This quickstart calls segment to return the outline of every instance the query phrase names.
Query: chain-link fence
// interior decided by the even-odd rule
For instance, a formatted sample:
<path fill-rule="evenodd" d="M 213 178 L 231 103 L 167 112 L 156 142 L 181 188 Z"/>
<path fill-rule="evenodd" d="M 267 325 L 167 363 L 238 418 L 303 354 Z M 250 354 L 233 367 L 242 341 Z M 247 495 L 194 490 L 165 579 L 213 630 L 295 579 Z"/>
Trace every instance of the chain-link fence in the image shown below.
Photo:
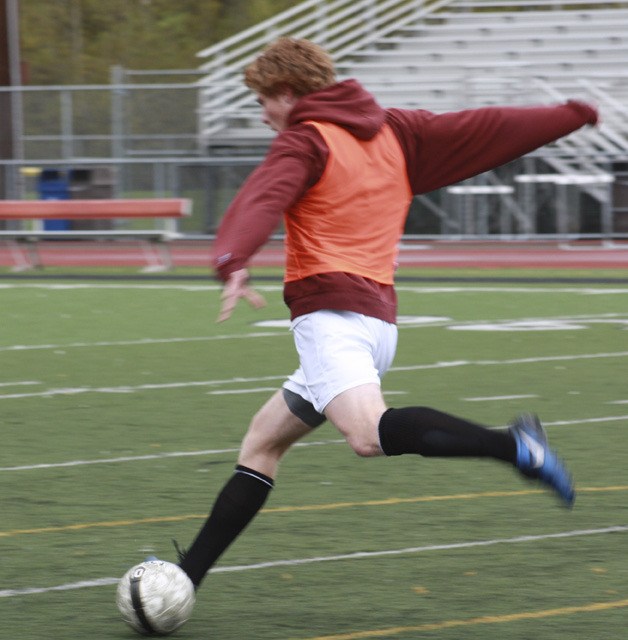
<path fill-rule="evenodd" d="M 80 176 L 91 194 L 99 193 L 98 185 L 89 183 L 89 176 L 108 176 L 97 197 L 147 197 L 184 196 L 193 200 L 193 215 L 181 222 L 181 231 L 191 236 L 213 234 L 225 210 L 242 183 L 263 157 L 269 139 L 221 148 L 213 145 L 210 151 L 199 143 L 197 71 L 134 72 L 117 68 L 112 71 L 112 83 L 107 85 L 0 88 L 0 96 L 11 96 L 11 104 L 20 108 L 12 114 L 17 137 L 12 160 L 0 159 L 0 197 L 7 199 L 40 198 L 40 171 L 53 168 L 63 176 Z M 419 236 L 463 236 L 555 235 L 592 236 L 627 235 L 624 189 L 625 177 L 614 189 L 610 183 L 579 186 L 538 183 L 531 186 L 517 183 L 517 176 L 532 173 L 536 175 L 556 170 L 549 163 L 558 160 L 540 155 L 515 162 L 490 175 L 480 176 L 467 184 L 473 188 L 456 192 L 445 189 L 414 200 L 405 232 Z M 609 157 L 605 163 L 596 158 L 598 169 L 613 175 L 626 159 Z M 560 207 L 569 207 L 570 225 L 559 224 Z M 617 199 L 617 211 L 610 210 Z"/>
<path fill-rule="evenodd" d="M 149 78 L 151 82 L 128 82 L 140 73 L 115 68 L 112 72 L 112 83 L 107 85 L 22 87 L 14 90 L 20 92 L 22 108 L 21 119 L 23 154 L 25 159 L 57 158 L 67 160 L 77 158 L 151 156 L 169 155 L 176 156 L 198 154 L 196 108 L 198 89 L 194 82 L 163 82 L 163 78 L 141 75 L 143 79 Z"/>
<path fill-rule="evenodd" d="M 19 199 L 41 197 L 41 171 L 56 170 L 62 179 L 67 179 L 72 190 L 75 176 L 111 176 L 110 184 L 95 197 L 161 197 L 179 195 L 192 198 L 194 215 L 181 222 L 182 231 L 192 234 L 213 233 L 226 206 L 246 177 L 261 160 L 261 150 L 242 149 L 240 154 L 211 158 L 198 146 L 197 125 L 198 87 L 195 82 L 196 71 L 136 72 L 114 67 L 111 84 L 80 86 L 38 86 L 0 89 L 0 95 L 13 105 L 14 141 L 12 159 L 0 159 L 0 198 Z M 89 192 L 93 196 L 99 192 L 93 183 Z"/>

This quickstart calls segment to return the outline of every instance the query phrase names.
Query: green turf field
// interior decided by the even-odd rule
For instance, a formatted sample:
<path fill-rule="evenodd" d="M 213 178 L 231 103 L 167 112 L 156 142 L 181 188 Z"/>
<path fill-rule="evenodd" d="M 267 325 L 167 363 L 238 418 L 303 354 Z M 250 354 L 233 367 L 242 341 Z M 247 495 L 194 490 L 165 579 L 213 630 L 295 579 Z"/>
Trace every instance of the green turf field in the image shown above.
<path fill-rule="evenodd" d="M 523 409 L 540 413 L 552 441 L 573 471 L 580 491 L 573 512 L 562 509 L 554 498 L 500 463 L 404 458 L 357 459 L 330 425 L 323 425 L 286 457 L 275 489 L 263 513 L 224 556 L 199 593 L 193 618 L 175 637 L 224 640 L 356 640 L 360 638 L 464 640 L 614 640 L 625 638 L 628 609 L 628 282 L 482 282 L 471 279 L 460 282 L 403 282 L 399 288 L 401 323 L 397 360 L 383 384 L 390 405 L 426 404 L 499 427 Z M 2 486 L 0 637 L 12 640 L 123 639 L 135 636 L 119 619 L 114 601 L 115 580 L 149 553 L 174 561 L 171 537 L 186 546 L 203 521 L 217 491 L 231 474 L 239 441 L 253 412 L 296 365 L 291 337 L 284 325 L 257 326 L 254 322 L 286 319 L 278 282 L 263 281 L 268 307 L 256 313 L 242 306 L 228 324 L 216 325 L 219 291 L 210 280 L 0 280 L 0 479 Z M 536 272 L 551 281 L 552 272 Z"/>

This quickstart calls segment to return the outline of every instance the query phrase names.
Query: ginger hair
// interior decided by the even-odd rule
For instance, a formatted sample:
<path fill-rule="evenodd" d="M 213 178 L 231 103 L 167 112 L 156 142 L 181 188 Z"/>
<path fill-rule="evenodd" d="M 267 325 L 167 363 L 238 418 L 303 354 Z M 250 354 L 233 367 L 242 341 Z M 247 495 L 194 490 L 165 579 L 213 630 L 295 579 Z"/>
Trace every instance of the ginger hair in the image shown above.
<path fill-rule="evenodd" d="M 298 98 L 336 83 L 334 64 L 328 53 L 321 47 L 307 40 L 282 37 L 265 48 L 245 70 L 245 84 L 256 93 L 266 96 L 273 97 L 289 88 Z"/>

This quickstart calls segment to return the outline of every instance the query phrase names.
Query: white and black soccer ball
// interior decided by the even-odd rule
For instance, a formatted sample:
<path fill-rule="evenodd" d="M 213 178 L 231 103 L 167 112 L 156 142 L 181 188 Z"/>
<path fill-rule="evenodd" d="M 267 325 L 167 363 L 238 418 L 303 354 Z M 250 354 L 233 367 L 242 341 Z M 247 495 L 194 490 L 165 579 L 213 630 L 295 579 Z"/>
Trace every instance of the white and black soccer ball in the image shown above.
<path fill-rule="evenodd" d="M 166 561 L 156 560 L 148 560 L 129 569 L 121 579 L 117 589 L 117 606 L 125 622 L 142 635 L 151 635 L 162 636 L 170 634 L 186 622 L 191 615 L 195 600 L 195 590 L 192 582 L 185 572 L 177 565 Z"/>

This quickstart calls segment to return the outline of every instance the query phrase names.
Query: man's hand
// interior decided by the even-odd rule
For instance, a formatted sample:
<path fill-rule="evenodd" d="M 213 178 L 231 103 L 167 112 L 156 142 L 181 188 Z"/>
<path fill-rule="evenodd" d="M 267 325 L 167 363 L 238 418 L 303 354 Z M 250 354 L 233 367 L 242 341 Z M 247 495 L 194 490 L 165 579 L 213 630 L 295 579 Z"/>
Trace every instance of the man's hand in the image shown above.
<path fill-rule="evenodd" d="M 240 269 L 232 273 L 227 277 L 221 298 L 221 309 L 217 321 L 222 322 L 229 319 L 239 299 L 243 298 L 253 307 L 257 309 L 264 307 L 266 303 L 263 297 L 248 285 L 249 274 L 247 269 Z"/>

